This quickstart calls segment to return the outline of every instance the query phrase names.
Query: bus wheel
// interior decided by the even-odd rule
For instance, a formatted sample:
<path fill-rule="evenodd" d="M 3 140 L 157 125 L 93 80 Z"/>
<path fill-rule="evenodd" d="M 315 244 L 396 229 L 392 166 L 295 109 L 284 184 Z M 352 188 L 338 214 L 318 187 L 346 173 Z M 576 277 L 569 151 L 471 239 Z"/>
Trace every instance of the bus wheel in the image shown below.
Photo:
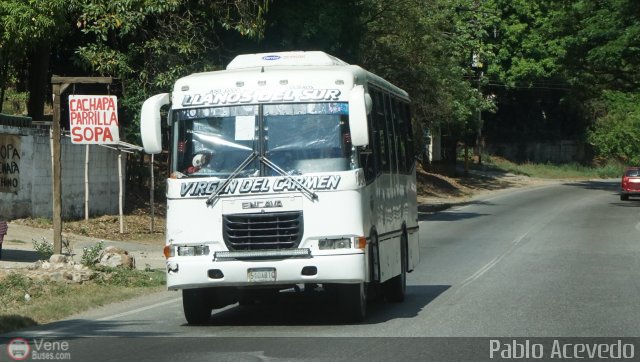
<path fill-rule="evenodd" d="M 354 322 L 361 322 L 365 319 L 367 310 L 367 292 L 365 283 L 359 283 L 355 284 L 344 284 L 338 285 L 339 289 L 338 292 L 339 298 L 343 311 L 345 319 Z"/>
<path fill-rule="evenodd" d="M 407 238 L 405 234 L 403 234 L 401 240 L 401 270 L 400 274 L 396 276 L 384 283 L 384 291 L 387 301 L 395 303 L 403 302 L 405 298 L 406 288 L 407 255 Z"/>
<path fill-rule="evenodd" d="M 188 323 L 192 325 L 202 325 L 208 323 L 211 316 L 211 312 L 212 310 L 209 298 L 209 291 L 206 289 L 182 289 L 183 303 L 183 308 L 185 317 Z"/>

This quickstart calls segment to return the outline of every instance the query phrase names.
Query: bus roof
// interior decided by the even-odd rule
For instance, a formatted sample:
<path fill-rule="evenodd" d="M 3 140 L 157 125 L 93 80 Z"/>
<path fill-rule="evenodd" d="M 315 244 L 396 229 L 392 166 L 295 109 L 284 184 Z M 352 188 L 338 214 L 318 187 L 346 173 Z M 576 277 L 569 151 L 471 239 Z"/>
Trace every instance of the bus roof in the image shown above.
<path fill-rule="evenodd" d="M 350 87 L 350 84 L 372 84 L 395 95 L 408 100 L 409 96 L 405 91 L 380 77 L 358 66 L 349 64 L 339 59 L 321 51 L 295 51 L 293 52 L 284 52 L 249 54 L 239 55 L 231 61 L 225 70 L 192 74 L 178 80 L 175 85 L 174 92 L 179 93 L 186 91 L 202 90 L 206 88 L 211 89 L 213 84 L 217 88 L 229 89 L 238 87 L 249 87 L 261 80 L 266 83 L 262 86 L 269 87 L 285 84 L 300 86 L 302 82 L 312 85 L 325 85 L 332 84 L 339 79 L 344 81 L 344 86 Z"/>
<path fill-rule="evenodd" d="M 331 65 L 342 66 L 349 64 L 326 53 L 319 51 L 292 51 L 290 52 L 260 53 L 256 54 L 245 54 L 236 56 L 228 65 L 226 69 L 228 70 L 250 68 L 261 67 L 284 66 L 333 66 Z"/>

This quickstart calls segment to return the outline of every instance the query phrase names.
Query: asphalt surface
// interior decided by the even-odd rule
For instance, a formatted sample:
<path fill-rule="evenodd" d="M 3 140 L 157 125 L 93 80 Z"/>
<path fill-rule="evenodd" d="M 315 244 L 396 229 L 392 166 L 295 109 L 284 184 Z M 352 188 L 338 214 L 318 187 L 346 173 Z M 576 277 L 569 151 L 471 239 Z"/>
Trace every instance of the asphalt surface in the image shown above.
<path fill-rule="evenodd" d="M 12 335 L 34 340 L 40 338 L 70 341 L 75 356 L 97 360 L 289 360 L 488 360 L 492 341 L 506 339 L 524 343 L 524 338 L 548 346 L 557 341 L 630 343 L 640 354 L 640 282 L 637 276 L 640 269 L 640 200 L 619 201 L 617 180 L 558 183 L 501 192 L 466 202 L 443 211 L 421 213 L 421 264 L 408 278 L 407 298 L 404 303 L 370 302 L 368 319 L 362 324 L 345 323 L 336 316 L 335 307 L 321 295 L 284 294 L 275 304 L 246 307 L 234 305 L 214 312 L 208 326 L 189 326 L 185 324 L 179 292 L 163 292 L 76 315 L 66 320 L 16 332 Z"/>

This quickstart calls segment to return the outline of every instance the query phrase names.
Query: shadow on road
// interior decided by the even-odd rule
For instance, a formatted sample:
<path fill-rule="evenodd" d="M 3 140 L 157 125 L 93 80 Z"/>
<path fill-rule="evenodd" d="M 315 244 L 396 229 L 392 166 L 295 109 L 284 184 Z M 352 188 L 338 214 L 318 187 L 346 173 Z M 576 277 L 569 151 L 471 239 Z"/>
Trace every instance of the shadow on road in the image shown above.
<path fill-rule="evenodd" d="M 71 319 L 49 323 L 41 326 L 8 332 L 0 337 L 18 336 L 24 338 L 32 337 L 61 338 L 68 339 L 90 337 L 149 337 L 172 336 L 174 333 L 154 330 L 154 321 L 131 320 L 133 321 L 109 320 Z"/>
<path fill-rule="evenodd" d="M 5 244 L 2 249 L 2 259 L 0 259 L 0 262 L 4 261 L 9 262 L 35 262 L 41 259 L 41 257 L 36 251 L 11 249 L 10 246 Z"/>
<path fill-rule="evenodd" d="M 588 181 L 567 182 L 563 185 L 582 188 L 589 190 L 611 191 L 612 202 L 608 203 L 613 206 L 622 207 L 629 207 L 633 208 L 640 207 L 640 197 L 631 196 L 626 202 L 619 199 L 620 191 L 620 181 L 616 179 L 616 180 Z"/>
<path fill-rule="evenodd" d="M 276 300 L 269 303 L 250 306 L 232 306 L 213 313 L 209 325 L 191 327 L 186 324 L 182 325 L 189 328 L 209 328 L 223 326 L 303 326 L 346 325 L 353 324 L 344 321 L 339 312 L 340 306 L 329 297 L 329 293 L 319 292 L 282 293 Z M 24 338 L 31 337 L 62 338 L 69 339 L 89 337 L 152 337 L 175 336 L 175 329 L 164 332 L 155 328 L 157 321 L 132 319 L 128 321 L 116 320 L 101 320 L 71 319 L 51 323 L 41 326 L 34 326 L 35 322 L 21 324 L 28 329 L 17 330 L 0 336 L 0 338 L 19 336 Z M 401 318 L 414 318 L 430 303 L 451 287 L 448 285 L 409 285 L 407 289 L 405 301 L 401 303 L 388 303 L 383 300 L 368 301 L 368 318 L 360 325 L 374 325 Z M 12 316 L 13 320 L 19 316 Z"/>
<path fill-rule="evenodd" d="M 327 293 L 315 292 L 308 295 L 304 293 L 282 293 L 278 299 L 271 303 L 248 306 L 237 306 L 214 313 L 210 321 L 210 326 L 278 326 L 339 325 L 352 324 L 344 321 L 339 312 L 339 306 Z M 451 287 L 447 285 L 433 285 L 429 286 L 407 286 L 407 293 L 404 303 L 388 303 L 383 300 L 368 301 L 368 318 L 361 324 L 379 324 L 391 320 L 401 318 L 414 318 L 426 306 Z"/>
<path fill-rule="evenodd" d="M 474 218 L 483 216 L 487 216 L 487 214 L 477 213 L 459 212 L 452 211 L 444 213 L 426 214 L 419 213 L 418 221 L 455 221 Z"/>
<path fill-rule="evenodd" d="M 610 204 L 614 206 L 622 207 L 626 207 L 633 208 L 640 207 L 640 199 L 636 198 L 631 198 L 627 201 L 621 201 L 611 202 Z"/>
<path fill-rule="evenodd" d="M 484 205 L 491 206 L 496 204 L 487 201 L 475 200 L 476 201 L 471 201 L 452 203 L 426 204 L 420 205 L 418 207 L 418 215 L 419 221 L 453 221 L 483 216 L 487 214 L 471 213 L 454 211 L 450 211 L 446 213 L 442 213 L 439 211 L 444 211 L 456 207 L 461 207 L 471 205 Z"/>
<path fill-rule="evenodd" d="M 619 193 L 620 185 L 620 180 L 599 180 L 591 181 L 587 180 L 585 181 L 581 181 L 569 182 L 562 184 L 568 186 L 578 187 L 591 190 L 602 190 L 611 191 L 617 194 Z"/>

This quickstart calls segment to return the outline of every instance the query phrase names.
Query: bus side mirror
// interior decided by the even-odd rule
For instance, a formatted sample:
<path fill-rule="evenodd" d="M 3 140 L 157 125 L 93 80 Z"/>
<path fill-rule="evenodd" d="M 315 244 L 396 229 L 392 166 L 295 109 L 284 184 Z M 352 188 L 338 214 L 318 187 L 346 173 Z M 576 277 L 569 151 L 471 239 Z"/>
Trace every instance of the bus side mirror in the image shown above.
<path fill-rule="evenodd" d="M 160 110 L 162 106 L 170 103 L 170 98 L 168 93 L 161 93 L 153 96 L 147 99 L 143 104 L 141 112 L 140 132 L 143 145 L 145 152 L 149 154 L 155 154 L 160 153 L 162 149 L 161 134 L 161 117 Z"/>
<path fill-rule="evenodd" d="M 352 145 L 357 146 L 365 146 L 369 144 L 368 134 L 369 136 L 368 127 L 367 116 L 370 112 L 372 107 L 372 101 L 370 95 L 366 93 L 363 86 L 359 85 L 354 87 L 350 93 L 349 100 L 349 121 Z"/>

